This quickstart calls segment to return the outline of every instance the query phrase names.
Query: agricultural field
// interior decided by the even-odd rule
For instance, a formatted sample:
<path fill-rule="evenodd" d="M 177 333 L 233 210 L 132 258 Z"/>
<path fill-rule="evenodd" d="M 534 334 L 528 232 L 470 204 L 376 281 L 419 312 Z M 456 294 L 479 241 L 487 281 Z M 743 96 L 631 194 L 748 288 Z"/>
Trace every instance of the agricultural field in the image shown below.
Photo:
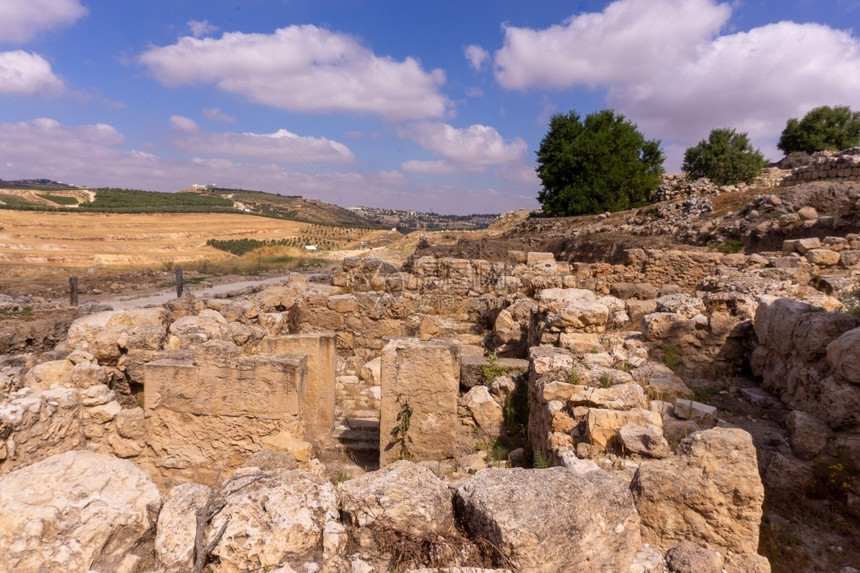
<path fill-rule="evenodd" d="M 238 255 L 207 245 L 207 241 L 257 241 L 266 251 L 268 256 L 307 256 L 306 245 L 315 245 L 318 251 L 358 248 L 361 241 L 370 239 L 382 232 L 363 228 L 348 228 L 235 214 L 192 214 L 170 213 L 148 214 L 107 214 L 76 212 L 55 213 L 12 210 L 0 210 L 0 265 L 52 265 L 68 267 L 86 267 L 101 266 L 126 267 L 164 266 L 201 260 L 212 261 L 235 259 Z M 241 253 L 259 260 L 253 248 Z"/>

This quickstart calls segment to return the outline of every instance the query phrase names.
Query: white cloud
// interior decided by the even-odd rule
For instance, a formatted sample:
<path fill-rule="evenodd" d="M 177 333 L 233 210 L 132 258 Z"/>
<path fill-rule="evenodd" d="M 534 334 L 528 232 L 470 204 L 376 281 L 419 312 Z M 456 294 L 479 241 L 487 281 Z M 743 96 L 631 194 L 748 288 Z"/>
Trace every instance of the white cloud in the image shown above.
<path fill-rule="evenodd" d="M 138 58 L 157 80 L 168 86 L 191 84 L 213 84 L 223 91 L 240 94 L 254 102 L 294 111 L 372 113 L 390 120 L 418 119 L 444 116 L 449 103 L 438 91 L 445 82 L 445 73 L 440 70 L 425 72 L 418 61 L 410 57 L 400 62 L 388 57 L 379 57 L 352 37 L 309 25 L 277 29 L 273 34 L 224 33 L 220 39 L 183 37 L 174 45 L 150 48 Z"/>
<path fill-rule="evenodd" d="M 350 163 L 355 161 L 354 155 L 346 145 L 323 137 L 302 137 L 283 129 L 271 134 L 239 133 L 216 133 L 200 130 L 193 120 L 180 116 L 172 116 L 169 122 L 174 129 L 172 140 L 173 145 L 192 154 L 227 157 L 242 157 L 292 163 Z"/>
<path fill-rule="evenodd" d="M 406 172 L 422 173 L 427 174 L 436 174 L 436 175 L 457 173 L 458 169 L 453 164 L 445 160 L 409 160 L 404 162 L 400 165 L 400 169 Z"/>
<path fill-rule="evenodd" d="M 63 91 L 64 87 L 63 81 L 53 73 L 50 63 L 39 55 L 19 50 L 7 52 L 0 52 L 0 93 L 28 96 L 33 95 L 54 95 Z"/>
<path fill-rule="evenodd" d="M 731 15 L 731 7 L 716 0 L 616 0 L 602 12 L 577 15 L 561 24 L 542 30 L 508 27 L 504 45 L 495 55 L 496 78 L 503 86 L 514 89 L 558 89 L 582 87 L 606 88 L 608 105 L 637 123 L 646 136 L 663 139 L 669 158 L 666 165 L 671 171 L 680 167 L 678 150 L 694 144 L 716 127 L 731 127 L 747 133 L 773 160 L 780 157 L 773 144 L 788 118 L 800 116 L 818 105 L 847 105 L 860 108 L 860 40 L 849 31 L 840 31 L 824 25 L 781 22 L 741 32 L 719 35 Z"/>
<path fill-rule="evenodd" d="M 201 21 L 191 20 L 186 23 L 193 37 L 198 38 L 209 35 L 217 31 L 219 28 L 206 20 Z"/>
<path fill-rule="evenodd" d="M 126 149 L 124 137 L 113 127 L 106 125 L 67 126 L 50 119 L 39 119 L 27 122 L 0 124 L 0 155 L 3 159 L 3 179 L 47 178 L 96 187 L 120 187 L 170 191 L 186 188 L 194 183 L 213 182 L 225 187 L 261 190 L 274 193 L 291 194 L 332 202 L 342 206 L 363 205 L 453 213 L 503 211 L 538 206 L 534 197 L 522 197 L 486 187 L 468 188 L 420 183 L 410 180 L 399 171 L 381 171 L 368 173 L 342 172 L 324 173 L 325 180 L 307 171 L 294 171 L 278 163 L 248 163 L 233 159 L 197 157 L 184 161 L 163 157 L 154 152 Z"/>
<path fill-rule="evenodd" d="M 407 162 L 400 167 L 413 171 L 444 173 L 459 171 L 479 172 L 494 164 L 514 163 L 521 164 L 527 149 L 527 144 L 520 137 L 506 142 L 495 128 L 478 124 L 462 129 L 457 129 L 447 124 L 436 122 L 420 122 L 398 128 L 398 136 L 414 141 L 424 148 L 443 158 L 445 163 L 413 161 Z"/>
<path fill-rule="evenodd" d="M 489 59 L 490 55 L 485 49 L 477 45 L 472 44 L 464 47 L 464 53 L 467 60 L 472 68 L 479 71 L 482 69 L 484 63 Z"/>
<path fill-rule="evenodd" d="M 590 86 L 647 79 L 654 73 L 693 56 L 703 40 L 714 37 L 731 16 L 731 6 L 710 0 L 616 0 L 600 13 L 585 13 L 569 18 L 562 23 L 543 30 L 506 26 L 504 46 L 495 54 L 496 78 L 502 86 L 512 89 L 545 88 L 564 88 L 579 84 Z"/>
<path fill-rule="evenodd" d="M 237 119 L 233 116 L 227 114 L 215 106 L 214 108 L 207 108 L 202 110 L 202 115 L 208 119 L 228 123 L 236 123 Z"/>
<path fill-rule="evenodd" d="M 664 69 L 650 81 L 612 86 L 609 92 L 609 104 L 626 112 L 644 129 L 666 137 L 693 142 L 706 136 L 712 128 L 728 126 L 749 133 L 752 138 L 774 137 L 782 131 L 788 118 L 800 116 L 818 105 L 847 105 L 860 108 L 860 40 L 846 32 L 838 31 L 823 25 L 782 22 L 739 33 L 723 36 L 703 46 L 693 59 L 679 63 L 676 69 Z"/>
<path fill-rule="evenodd" d="M 5 0 L 0 3 L 0 42 L 24 42 L 30 40 L 42 31 L 72 24 L 87 13 L 86 8 L 80 4 L 80 0 Z"/>

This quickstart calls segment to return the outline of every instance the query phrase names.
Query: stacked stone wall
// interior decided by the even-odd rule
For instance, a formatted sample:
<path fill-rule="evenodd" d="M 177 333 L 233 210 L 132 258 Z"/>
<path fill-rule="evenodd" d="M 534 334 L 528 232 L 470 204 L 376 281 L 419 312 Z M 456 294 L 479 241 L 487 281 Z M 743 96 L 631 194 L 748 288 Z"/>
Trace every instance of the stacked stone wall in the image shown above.
<path fill-rule="evenodd" d="M 831 152 L 814 153 L 812 164 L 794 168 L 789 176 L 784 179 L 782 185 L 789 185 L 818 180 L 830 180 L 853 181 L 860 180 L 860 148 L 853 148 L 835 154 Z"/>

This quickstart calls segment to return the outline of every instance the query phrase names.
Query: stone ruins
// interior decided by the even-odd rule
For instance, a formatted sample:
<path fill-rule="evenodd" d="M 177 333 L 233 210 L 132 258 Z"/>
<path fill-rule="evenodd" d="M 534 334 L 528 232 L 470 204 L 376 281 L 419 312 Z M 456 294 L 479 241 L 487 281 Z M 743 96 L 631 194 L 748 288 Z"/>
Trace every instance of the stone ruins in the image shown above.
<path fill-rule="evenodd" d="M 837 295 L 852 292 L 860 275 L 860 234 L 788 238 L 779 250 L 731 254 L 700 250 L 625 249 L 613 263 L 559 260 L 552 253 L 509 250 L 500 261 L 416 254 L 401 268 L 373 257 L 349 258 L 323 283 L 295 273 L 281 284 L 224 298 L 182 297 L 162 307 L 97 312 L 74 320 L 63 342 L 41 355 L 7 355 L 0 362 L 0 571 L 191 571 L 195 554 L 196 510 L 205 509 L 214 480 L 233 477 L 206 529 L 212 571 L 381 571 L 396 570 L 477 571 L 469 566 L 528 571 L 771 571 L 767 558 L 758 554 L 765 487 L 794 487 L 812 479 L 816 460 L 860 459 L 860 320 Z M 765 449 L 722 408 L 709 404 L 709 391 L 736 397 L 750 408 L 771 404 L 787 409 L 787 443 Z M 398 561 L 397 542 L 434 543 L 431 561 Z M 131 549 L 154 531 L 154 561 Z M 846 486 L 845 504 L 859 508 L 857 481 Z"/>

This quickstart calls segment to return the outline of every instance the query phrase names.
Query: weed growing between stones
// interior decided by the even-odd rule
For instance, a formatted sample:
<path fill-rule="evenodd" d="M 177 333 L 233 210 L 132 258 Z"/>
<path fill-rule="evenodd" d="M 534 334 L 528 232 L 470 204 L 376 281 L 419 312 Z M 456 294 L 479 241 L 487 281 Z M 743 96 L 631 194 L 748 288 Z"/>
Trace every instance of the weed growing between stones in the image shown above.
<path fill-rule="evenodd" d="M 663 360 L 665 365 L 671 369 L 673 369 L 680 365 L 680 357 L 677 346 L 671 345 L 664 348 L 664 353 Z"/>
<path fill-rule="evenodd" d="M 494 352 L 490 352 L 487 357 L 488 363 L 487 365 L 482 366 L 482 372 L 485 383 L 488 386 L 499 376 L 505 375 L 508 371 L 507 366 L 497 363 L 497 358 Z"/>
<path fill-rule="evenodd" d="M 411 460 L 413 457 L 409 447 L 413 442 L 409 434 L 411 423 L 411 418 L 414 412 L 407 399 L 401 401 L 402 397 L 398 395 L 398 401 L 401 405 L 401 409 L 396 416 L 397 425 L 391 430 L 392 442 L 388 447 L 400 446 L 400 459 L 407 460 Z"/>

